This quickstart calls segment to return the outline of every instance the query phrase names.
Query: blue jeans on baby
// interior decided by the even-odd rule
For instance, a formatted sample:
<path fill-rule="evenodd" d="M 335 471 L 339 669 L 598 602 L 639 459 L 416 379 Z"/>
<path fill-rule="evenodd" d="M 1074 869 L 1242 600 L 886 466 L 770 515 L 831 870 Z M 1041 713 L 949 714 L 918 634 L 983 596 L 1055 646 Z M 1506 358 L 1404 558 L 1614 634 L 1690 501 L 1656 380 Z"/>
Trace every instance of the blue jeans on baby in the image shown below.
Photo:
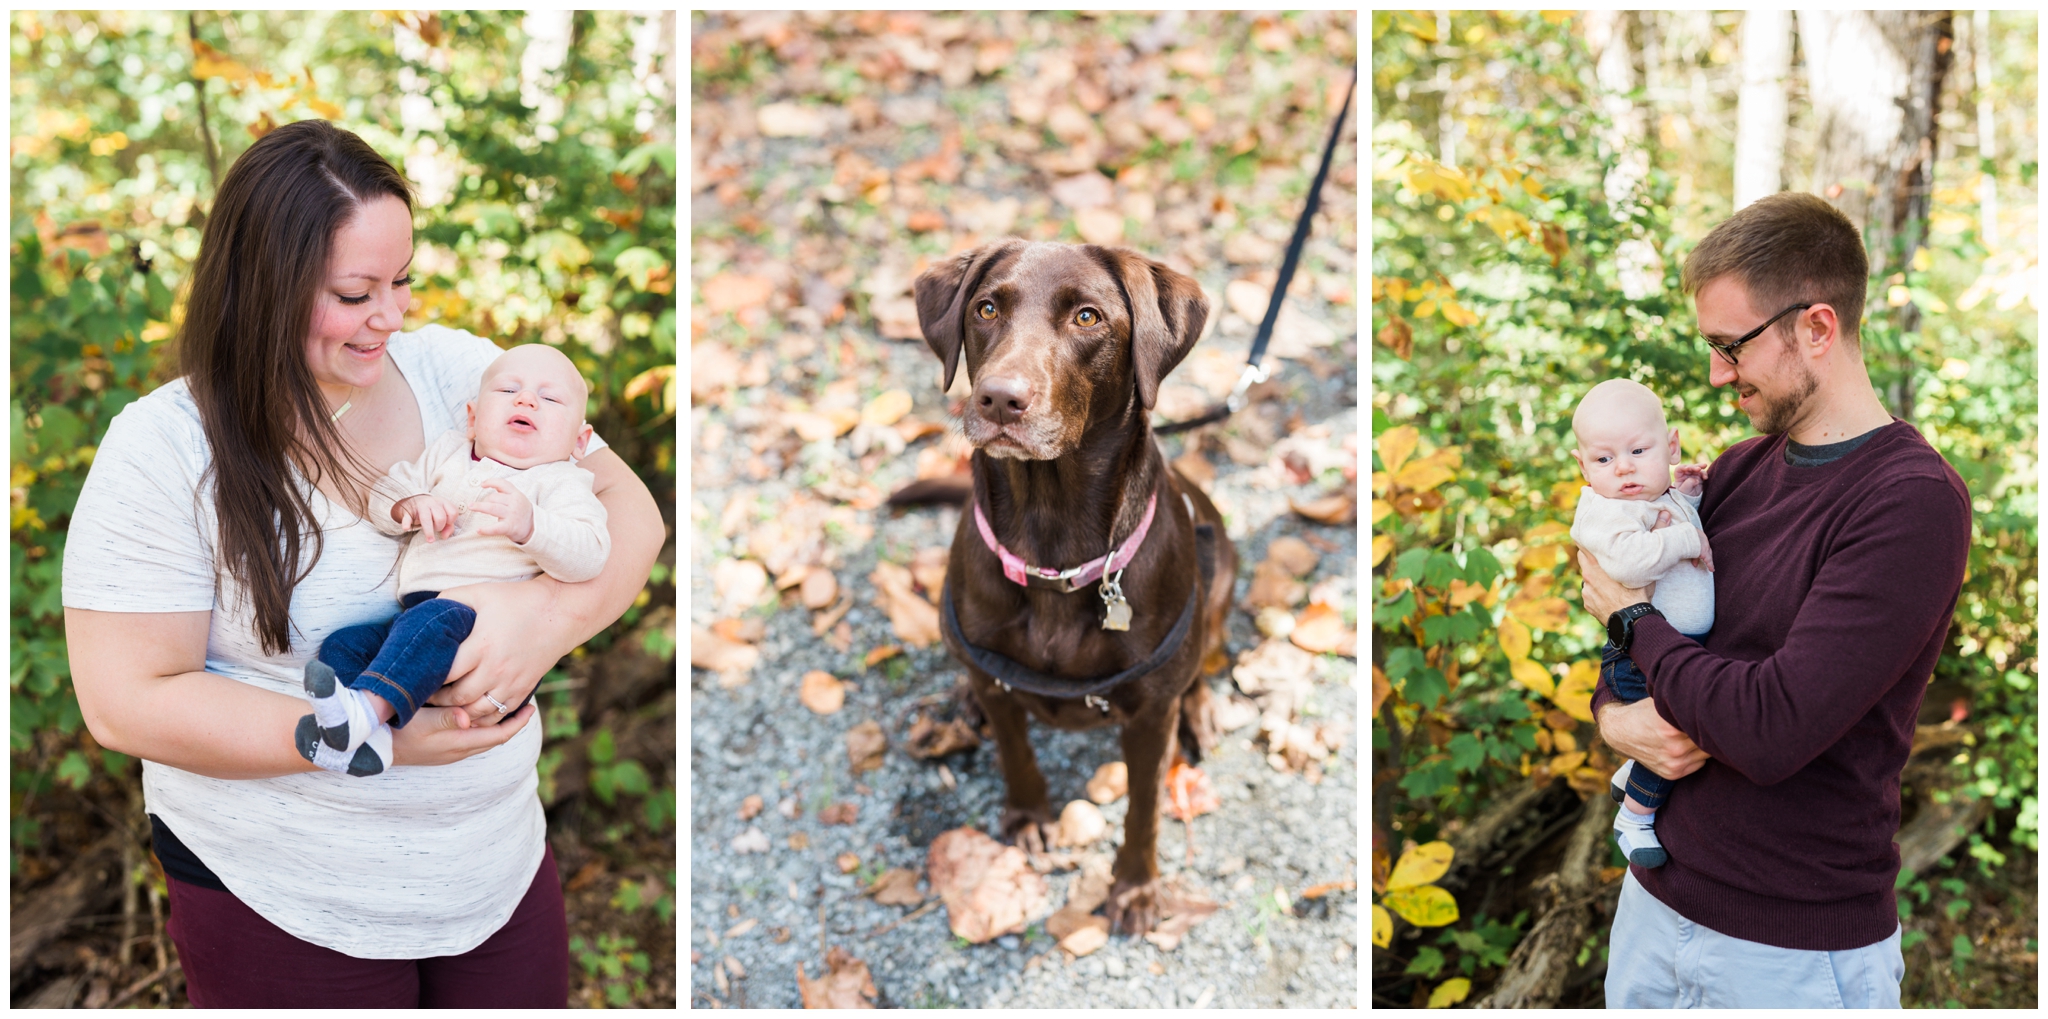
<path fill-rule="evenodd" d="M 1628 655 L 1610 642 L 1602 650 L 1601 678 L 1621 703 L 1633 703 L 1648 697 L 1647 678 Z M 1644 806 L 1654 810 L 1659 809 L 1675 781 L 1652 773 L 1639 760 L 1629 773 L 1627 793 Z M 1685 634 L 1686 638 L 1703 643 L 1706 634 Z"/>
<path fill-rule="evenodd" d="M 436 597 L 439 592 L 416 592 L 402 596 L 402 612 L 390 621 L 345 627 L 326 637 L 317 657 L 335 671 L 338 683 L 380 696 L 394 707 L 393 728 L 403 727 L 447 680 L 458 646 L 471 633 L 476 617 L 475 611 L 462 603 Z"/>

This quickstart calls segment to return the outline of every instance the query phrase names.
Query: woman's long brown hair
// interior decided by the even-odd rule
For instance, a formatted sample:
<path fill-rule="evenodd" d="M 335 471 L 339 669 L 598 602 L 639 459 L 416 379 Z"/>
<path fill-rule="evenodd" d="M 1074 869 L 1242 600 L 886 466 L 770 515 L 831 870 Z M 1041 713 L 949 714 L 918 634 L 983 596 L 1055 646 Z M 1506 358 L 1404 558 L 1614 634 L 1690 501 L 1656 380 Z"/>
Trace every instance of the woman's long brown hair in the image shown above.
<path fill-rule="evenodd" d="M 318 290 L 325 284 L 332 238 L 364 205 L 388 194 L 411 206 L 411 188 L 394 167 L 356 135 L 319 119 L 278 126 L 240 155 L 222 183 L 205 226 L 176 352 L 211 448 L 211 473 L 219 528 L 218 564 L 249 593 L 263 649 L 275 655 L 291 648 L 290 602 L 293 589 L 318 560 L 324 543 L 311 501 L 312 485 L 334 477 L 358 504 L 374 474 L 343 440 L 325 405 L 305 356 Z"/>

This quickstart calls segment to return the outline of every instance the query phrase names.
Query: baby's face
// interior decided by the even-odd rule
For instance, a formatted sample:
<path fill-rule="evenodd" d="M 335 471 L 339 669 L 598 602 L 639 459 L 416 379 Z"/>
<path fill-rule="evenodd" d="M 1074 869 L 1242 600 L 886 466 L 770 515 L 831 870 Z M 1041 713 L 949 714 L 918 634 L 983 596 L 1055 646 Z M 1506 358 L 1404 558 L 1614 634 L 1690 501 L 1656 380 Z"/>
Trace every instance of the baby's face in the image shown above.
<path fill-rule="evenodd" d="M 584 422 L 586 387 L 565 355 L 551 348 L 531 343 L 506 352 L 486 370 L 478 397 L 469 403 L 469 430 L 478 454 L 519 469 L 567 460 L 586 444 L 591 429 Z"/>
<path fill-rule="evenodd" d="M 1676 428 L 1665 434 L 1657 417 L 1637 413 L 1596 417 L 1581 424 L 1578 449 L 1573 451 L 1588 485 L 1600 496 L 1612 499 L 1649 501 L 1660 497 L 1670 486 L 1670 469 L 1678 460 L 1679 442 Z"/>

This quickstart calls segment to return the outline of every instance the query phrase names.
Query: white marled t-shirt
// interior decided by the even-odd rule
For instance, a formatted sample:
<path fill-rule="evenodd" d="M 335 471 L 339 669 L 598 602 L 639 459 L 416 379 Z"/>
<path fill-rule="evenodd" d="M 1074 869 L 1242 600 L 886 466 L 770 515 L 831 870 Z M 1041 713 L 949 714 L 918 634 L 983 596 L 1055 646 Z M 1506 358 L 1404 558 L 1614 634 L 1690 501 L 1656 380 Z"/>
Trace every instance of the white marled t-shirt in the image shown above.
<path fill-rule="evenodd" d="M 459 954 L 476 947 L 504 925 L 529 886 L 543 856 L 545 820 L 536 790 L 542 727 L 530 723 L 508 743 L 451 765 L 394 767 L 375 777 L 356 778 L 321 771 L 254 780 L 219 780 L 144 760 L 145 803 L 234 894 L 267 920 L 302 940 L 362 959 L 409 959 Z M 345 626 L 389 619 L 398 612 L 395 566 L 402 544 L 313 490 L 311 503 L 323 529 L 324 549 L 312 572 L 295 587 L 291 602 L 292 648 L 279 656 L 263 651 L 247 598 L 216 561 L 212 485 L 202 480 L 211 458 L 196 407 L 182 378 L 130 404 L 111 423 L 76 505 L 65 549 L 63 602 L 66 607 L 109 612 L 212 612 L 205 670 L 302 700 L 302 669 L 328 634 Z M 416 397 L 426 437 L 466 425 L 465 404 L 477 394 L 484 368 L 502 352 L 488 340 L 441 326 L 390 336 L 388 354 Z"/>

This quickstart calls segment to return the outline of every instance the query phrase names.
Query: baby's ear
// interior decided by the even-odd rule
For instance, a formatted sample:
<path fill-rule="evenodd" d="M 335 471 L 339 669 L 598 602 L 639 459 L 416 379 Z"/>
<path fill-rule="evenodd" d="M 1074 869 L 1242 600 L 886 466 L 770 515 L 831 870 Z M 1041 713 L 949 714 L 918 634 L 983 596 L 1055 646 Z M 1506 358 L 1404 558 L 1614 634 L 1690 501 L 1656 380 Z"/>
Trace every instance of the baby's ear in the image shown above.
<path fill-rule="evenodd" d="M 1669 456 L 1675 464 L 1681 455 L 1679 429 L 1675 426 L 1670 429 L 1669 440 Z"/>
<path fill-rule="evenodd" d="M 476 439 L 476 400 L 471 400 L 466 403 L 467 422 L 465 428 L 466 436 L 472 440 Z"/>
<path fill-rule="evenodd" d="M 587 455 L 589 442 L 595 432 L 588 423 L 584 423 L 580 427 L 576 440 L 574 449 L 575 455 L 579 459 Z"/>

